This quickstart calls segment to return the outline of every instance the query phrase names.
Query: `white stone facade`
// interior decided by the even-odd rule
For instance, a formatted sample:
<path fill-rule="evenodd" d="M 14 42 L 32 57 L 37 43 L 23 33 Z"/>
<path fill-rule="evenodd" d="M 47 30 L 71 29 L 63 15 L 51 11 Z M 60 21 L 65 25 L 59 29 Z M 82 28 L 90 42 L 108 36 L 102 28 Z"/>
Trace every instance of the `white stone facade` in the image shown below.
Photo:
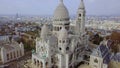
<path fill-rule="evenodd" d="M 6 40 L 0 41 L 1 42 L 0 45 L 1 51 L 0 49 L 1 58 L 1 62 L 4 64 L 11 61 L 15 60 L 23 56 L 24 56 L 24 47 L 22 43 L 20 43 L 20 44 L 13 40 L 10 41 L 9 38 L 5 38 L 9 40 L 7 42 Z"/>
<path fill-rule="evenodd" d="M 75 28 L 73 31 L 77 33 L 70 33 L 71 30 L 70 29 L 71 25 L 70 27 L 69 15 L 68 11 L 63 2 L 63 0 L 60 0 L 60 2 L 55 11 L 53 18 L 53 29 L 54 30 L 50 31 L 47 24 L 45 24 L 42 28 L 40 38 L 37 38 L 36 41 L 36 50 L 33 52 L 32 57 L 32 64 L 33 68 L 75 68 L 73 67 L 84 59 L 79 57 L 84 55 L 85 54 L 80 54 L 79 51 L 82 50 L 80 51 L 84 50 L 84 47 L 85 49 L 87 44 L 88 46 L 88 38 L 89 38 L 85 31 L 85 7 L 83 1 L 84 0 L 81 0 L 81 4 L 78 9 L 76 21 L 75 24 L 77 25 L 71 26 Z M 81 26 L 76 26 L 79 25 Z"/>

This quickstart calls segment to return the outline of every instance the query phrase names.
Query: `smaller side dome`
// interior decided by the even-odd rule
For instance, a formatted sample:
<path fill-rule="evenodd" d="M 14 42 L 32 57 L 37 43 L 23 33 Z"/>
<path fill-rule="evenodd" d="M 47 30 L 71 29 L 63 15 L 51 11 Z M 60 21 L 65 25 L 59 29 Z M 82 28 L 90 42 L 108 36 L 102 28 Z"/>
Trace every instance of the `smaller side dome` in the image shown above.
<path fill-rule="evenodd" d="M 47 24 L 44 24 L 41 31 L 41 38 L 44 40 L 47 38 L 49 31 Z"/>
<path fill-rule="evenodd" d="M 66 27 L 62 27 L 62 28 L 59 33 L 59 39 L 67 39 L 68 37 L 68 31 L 64 28 Z"/>

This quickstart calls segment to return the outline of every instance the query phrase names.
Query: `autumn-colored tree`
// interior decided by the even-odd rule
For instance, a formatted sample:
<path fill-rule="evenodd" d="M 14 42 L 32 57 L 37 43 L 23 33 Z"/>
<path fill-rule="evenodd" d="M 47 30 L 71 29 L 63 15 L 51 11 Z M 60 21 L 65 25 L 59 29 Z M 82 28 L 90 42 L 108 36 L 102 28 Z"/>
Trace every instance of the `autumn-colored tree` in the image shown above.
<path fill-rule="evenodd" d="M 119 52 L 119 48 L 120 40 L 120 33 L 118 32 L 112 32 L 112 34 L 111 35 L 106 37 L 107 41 L 108 39 L 111 40 L 112 40 L 111 49 L 112 47 L 112 52 L 116 53 Z"/>

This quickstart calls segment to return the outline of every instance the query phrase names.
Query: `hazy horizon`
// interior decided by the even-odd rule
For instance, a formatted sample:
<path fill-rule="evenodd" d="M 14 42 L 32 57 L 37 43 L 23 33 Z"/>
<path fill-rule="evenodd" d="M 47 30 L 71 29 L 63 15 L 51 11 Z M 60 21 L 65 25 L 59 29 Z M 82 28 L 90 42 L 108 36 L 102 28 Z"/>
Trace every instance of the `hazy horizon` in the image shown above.
<path fill-rule="evenodd" d="M 21 15 L 53 15 L 54 11 L 59 3 L 59 0 L 0 0 L 0 15 L 12 15 L 17 13 Z M 100 16 L 105 15 L 103 16 L 115 15 L 119 16 L 120 14 L 120 7 L 119 9 L 120 5 L 120 0 L 84 0 L 85 5 L 86 9 L 86 14 L 89 15 L 96 15 Z M 64 0 L 64 3 L 68 9 L 70 15 L 75 15 L 77 12 L 78 7 L 80 4 L 80 0 Z"/>

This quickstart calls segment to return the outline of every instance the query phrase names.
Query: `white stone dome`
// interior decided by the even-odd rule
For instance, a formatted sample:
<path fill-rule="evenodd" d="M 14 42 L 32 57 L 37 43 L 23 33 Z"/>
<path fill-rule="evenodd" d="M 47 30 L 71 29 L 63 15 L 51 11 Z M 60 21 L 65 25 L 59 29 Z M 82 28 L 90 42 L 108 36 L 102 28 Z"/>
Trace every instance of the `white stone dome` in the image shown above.
<path fill-rule="evenodd" d="M 64 28 L 66 27 L 62 27 L 62 28 L 59 32 L 59 39 L 67 39 L 68 37 L 68 31 Z"/>
<path fill-rule="evenodd" d="M 58 20 L 65 19 L 63 20 L 68 19 L 69 19 L 69 13 L 67 9 L 63 3 L 63 0 L 60 0 L 60 2 L 56 9 L 55 10 L 53 20 Z"/>
<path fill-rule="evenodd" d="M 45 24 L 44 24 L 41 30 L 41 37 L 44 41 L 46 39 L 49 32 L 48 26 Z"/>

